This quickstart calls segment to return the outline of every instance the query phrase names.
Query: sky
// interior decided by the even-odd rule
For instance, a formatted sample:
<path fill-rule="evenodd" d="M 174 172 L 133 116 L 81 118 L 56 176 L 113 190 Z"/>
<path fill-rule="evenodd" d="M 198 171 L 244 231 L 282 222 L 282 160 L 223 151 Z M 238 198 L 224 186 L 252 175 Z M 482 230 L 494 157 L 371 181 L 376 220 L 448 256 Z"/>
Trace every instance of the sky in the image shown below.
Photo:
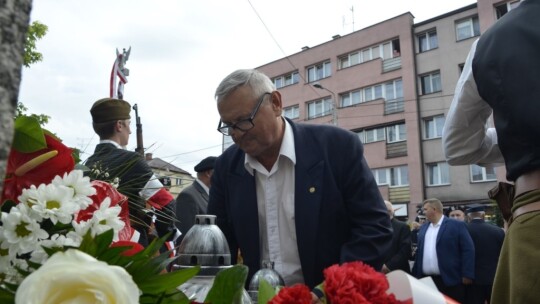
<path fill-rule="evenodd" d="M 371 1 L 345 0 L 152 0 L 34 0 L 30 21 L 39 21 L 47 25 L 49 29 L 45 37 L 37 43 L 37 50 L 43 54 L 43 61 L 23 69 L 19 100 L 29 109 L 28 113 L 43 114 L 52 117 L 45 128 L 57 134 L 67 146 L 80 148 L 82 161 L 90 156 L 99 140 L 92 130 L 92 121 L 89 111 L 94 101 L 108 96 L 110 73 L 118 50 L 132 48 L 126 66 L 130 71 L 124 90 L 124 99 L 137 106 L 143 128 L 144 144 L 146 151 L 195 175 L 193 167 L 208 155 L 221 155 L 222 135 L 216 131 L 219 118 L 214 97 L 215 90 L 221 80 L 236 69 L 258 67 L 301 51 L 304 46 L 315 46 L 330 40 L 335 34 L 345 35 L 404 13 L 409 12 L 420 22 L 473 3 L 474 0 L 384 0 Z M 132 134 L 127 148 L 133 151 L 136 147 L 135 116 L 132 111 Z"/>

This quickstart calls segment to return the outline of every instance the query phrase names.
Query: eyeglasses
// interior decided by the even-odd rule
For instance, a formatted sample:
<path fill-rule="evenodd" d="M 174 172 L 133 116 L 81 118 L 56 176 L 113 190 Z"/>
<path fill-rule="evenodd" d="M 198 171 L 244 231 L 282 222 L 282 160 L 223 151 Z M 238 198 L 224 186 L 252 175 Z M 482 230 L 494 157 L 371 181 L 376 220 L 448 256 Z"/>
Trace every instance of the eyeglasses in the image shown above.
<path fill-rule="evenodd" d="M 253 121 L 261 105 L 264 100 L 265 96 L 272 93 L 266 92 L 259 99 L 256 105 L 249 118 L 242 119 L 231 125 L 225 123 L 220 119 L 217 130 L 221 133 L 227 136 L 231 135 L 233 128 L 244 132 L 248 131 L 254 127 Z"/>

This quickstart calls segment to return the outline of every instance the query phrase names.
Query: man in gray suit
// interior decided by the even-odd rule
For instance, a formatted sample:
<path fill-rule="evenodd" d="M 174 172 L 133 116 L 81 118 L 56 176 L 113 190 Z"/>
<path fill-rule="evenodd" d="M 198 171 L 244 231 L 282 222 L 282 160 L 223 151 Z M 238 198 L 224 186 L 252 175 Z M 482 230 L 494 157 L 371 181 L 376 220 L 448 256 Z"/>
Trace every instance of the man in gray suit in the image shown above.
<path fill-rule="evenodd" d="M 197 173 L 197 177 L 194 182 L 180 193 L 176 199 L 176 215 L 178 220 L 177 227 L 182 233 L 181 237 L 177 240 L 179 245 L 185 235 L 194 224 L 196 215 L 201 214 L 206 214 L 209 197 L 209 190 L 211 183 L 211 177 L 213 172 L 215 161 L 217 157 L 209 156 L 196 165 L 194 169 Z"/>

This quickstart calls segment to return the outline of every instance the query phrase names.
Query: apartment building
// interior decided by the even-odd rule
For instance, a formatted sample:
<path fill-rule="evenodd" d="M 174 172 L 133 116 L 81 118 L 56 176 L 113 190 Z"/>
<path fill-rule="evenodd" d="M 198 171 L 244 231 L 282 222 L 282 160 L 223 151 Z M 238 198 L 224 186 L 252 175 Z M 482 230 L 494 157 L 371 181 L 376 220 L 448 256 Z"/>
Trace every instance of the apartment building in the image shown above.
<path fill-rule="evenodd" d="M 441 145 L 441 134 L 444 121 L 453 97 L 456 84 L 470 47 L 476 38 L 500 17 L 517 5 L 518 1 L 497 2 L 492 0 L 480 0 L 476 3 L 419 23 L 414 24 L 414 16 L 408 12 L 344 36 L 337 35 L 328 41 L 314 47 L 305 47 L 299 52 L 256 68 L 272 78 L 283 98 L 284 116 L 300 123 L 333 124 L 356 133 L 364 144 L 364 155 L 373 173 L 383 197 L 393 203 L 399 217 L 414 220 L 418 206 L 425 198 L 438 197 L 446 206 L 467 204 L 487 199 L 487 191 L 495 186 L 497 179 L 504 180 L 505 174 L 504 168 L 486 168 L 475 166 L 450 167 L 445 161 Z M 224 139 L 224 145 L 230 144 L 230 139 Z"/>

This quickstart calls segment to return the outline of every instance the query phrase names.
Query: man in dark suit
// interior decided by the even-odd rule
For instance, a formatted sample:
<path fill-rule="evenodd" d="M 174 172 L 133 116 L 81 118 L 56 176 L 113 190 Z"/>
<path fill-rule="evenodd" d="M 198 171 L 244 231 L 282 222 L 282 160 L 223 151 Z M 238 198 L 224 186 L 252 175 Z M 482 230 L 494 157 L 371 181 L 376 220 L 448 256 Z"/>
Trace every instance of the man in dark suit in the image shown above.
<path fill-rule="evenodd" d="M 482 304 L 491 302 L 491 295 L 496 269 L 498 262 L 505 235 L 504 230 L 494 225 L 485 222 L 484 218 L 485 214 L 485 206 L 480 204 L 470 206 L 467 210 L 468 216 L 470 221 L 468 225 L 468 229 L 475 246 L 475 278 L 472 285 L 467 286 L 467 304 Z"/>
<path fill-rule="evenodd" d="M 197 173 L 197 177 L 190 186 L 186 187 L 178 196 L 176 199 L 176 216 L 178 220 L 177 227 L 181 232 L 182 234 L 177 241 L 179 245 L 184 236 L 195 223 L 195 216 L 201 214 L 206 214 L 209 197 L 209 191 L 211 184 L 211 177 L 213 172 L 215 161 L 218 157 L 210 156 L 204 159 L 195 166 L 194 169 Z"/>
<path fill-rule="evenodd" d="M 431 276 L 438 289 L 443 293 L 460 302 L 464 302 L 465 298 L 465 285 L 471 284 L 474 277 L 475 262 L 474 258 L 475 254 L 475 250 L 471 237 L 468 232 L 466 224 L 460 221 L 449 219 L 443 215 L 443 206 L 439 199 L 428 199 L 424 201 L 423 207 L 424 213 L 428 221 L 420 229 L 418 236 L 418 247 L 416 255 L 415 263 L 413 267 L 413 275 L 419 278 L 427 276 Z"/>
<path fill-rule="evenodd" d="M 391 247 L 387 254 L 387 257 L 381 271 L 384 273 L 399 269 L 404 271 L 410 273 L 409 259 L 411 255 L 411 230 L 407 224 L 394 218 L 394 211 L 392 203 L 388 201 L 385 201 L 389 217 L 390 215 L 393 231 L 393 235 Z"/>
<path fill-rule="evenodd" d="M 119 181 L 118 191 L 128 197 L 131 222 L 132 227 L 138 232 L 138 242 L 144 246 L 148 245 L 149 239 L 148 233 L 152 220 L 147 211 L 153 209 L 157 218 L 155 222 L 155 229 L 160 237 L 170 233 L 166 247 L 162 250 L 172 250 L 174 246 L 174 241 L 179 235 L 174 224 L 175 220 L 174 209 L 175 202 L 173 197 L 162 185 L 140 154 L 125 149 L 131 133 L 130 124 L 130 116 L 131 106 L 127 101 L 113 98 L 104 98 L 95 102 L 90 111 L 93 122 L 93 129 L 101 138 L 93 153 L 84 164 L 90 168 L 101 172 L 99 176 L 91 177 L 111 181 L 118 177 Z"/>
<path fill-rule="evenodd" d="M 244 262 L 249 268 L 248 280 L 259 269 L 262 260 L 271 260 L 288 285 L 303 283 L 312 288 L 324 281 L 323 270 L 333 264 L 351 261 L 362 261 L 377 269 L 381 268 L 392 237 L 391 225 L 384 203 L 372 174 L 363 156 L 363 147 L 356 134 L 333 126 L 295 123 L 282 116 L 282 97 L 269 77 L 255 70 L 238 70 L 226 77 L 216 90 L 217 105 L 220 116 L 218 131 L 231 136 L 235 144 L 227 149 L 217 160 L 210 190 L 208 213 L 217 215 L 217 222 L 227 238 L 232 254 L 232 261 L 236 263 L 236 251 L 240 249 Z"/>

